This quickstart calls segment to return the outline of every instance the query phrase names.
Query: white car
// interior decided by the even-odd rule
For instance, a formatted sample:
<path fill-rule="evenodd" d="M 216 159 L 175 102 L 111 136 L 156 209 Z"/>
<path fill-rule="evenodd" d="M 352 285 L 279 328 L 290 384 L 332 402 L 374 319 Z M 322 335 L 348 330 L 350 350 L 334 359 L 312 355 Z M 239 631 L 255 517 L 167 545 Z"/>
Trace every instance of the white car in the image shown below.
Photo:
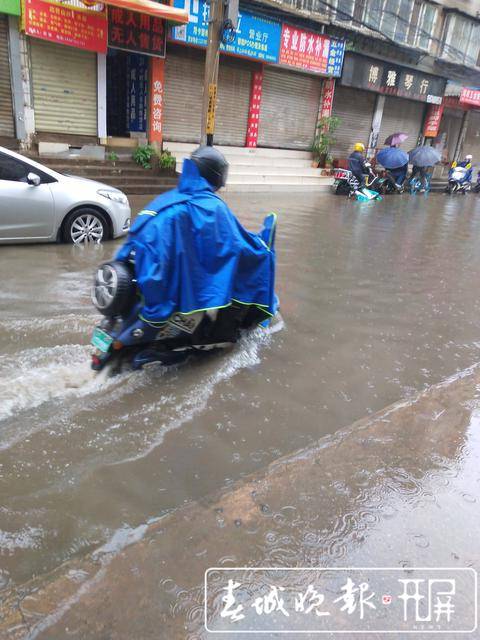
<path fill-rule="evenodd" d="M 131 218 L 131 209 L 126 195 L 116 188 L 89 179 L 62 174 L 5 148 L 0 147 L 0 244 L 20 242 L 48 242 L 63 241 L 73 243 L 96 242 L 121 236 L 128 232 Z"/>

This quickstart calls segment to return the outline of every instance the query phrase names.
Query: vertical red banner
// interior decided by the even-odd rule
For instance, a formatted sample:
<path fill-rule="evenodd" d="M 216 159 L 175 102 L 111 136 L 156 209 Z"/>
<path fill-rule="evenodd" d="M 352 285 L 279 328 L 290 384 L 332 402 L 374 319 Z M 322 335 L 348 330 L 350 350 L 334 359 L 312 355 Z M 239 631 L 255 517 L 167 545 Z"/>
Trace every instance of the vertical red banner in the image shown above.
<path fill-rule="evenodd" d="M 444 105 L 430 104 L 428 108 L 427 115 L 425 120 L 423 136 L 427 137 L 436 137 L 438 133 L 442 116 L 443 115 Z"/>
<path fill-rule="evenodd" d="M 149 93 L 150 97 L 149 102 L 149 140 L 151 143 L 155 142 L 161 144 L 163 139 L 163 114 L 164 92 L 164 58 L 150 57 L 150 89 Z"/>
<path fill-rule="evenodd" d="M 252 78 L 249 109 L 247 129 L 246 140 L 245 146 L 253 148 L 257 146 L 258 138 L 258 133 L 260 110 L 262 92 L 263 78 L 263 66 L 260 70 L 252 73 Z"/>
<path fill-rule="evenodd" d="M 334 95 L 335 87 L 335 78 L 326 78 L 323 83 L 321 103 L 319 114 L 319 119 L 325 117 L 330 117 L 332 113 Z"/>

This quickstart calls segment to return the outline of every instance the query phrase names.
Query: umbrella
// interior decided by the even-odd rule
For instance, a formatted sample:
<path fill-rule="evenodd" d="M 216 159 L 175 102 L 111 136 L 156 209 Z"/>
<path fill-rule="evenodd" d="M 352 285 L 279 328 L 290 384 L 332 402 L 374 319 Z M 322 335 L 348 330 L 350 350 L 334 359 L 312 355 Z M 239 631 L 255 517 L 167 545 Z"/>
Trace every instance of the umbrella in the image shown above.
<path fill-rule="evenodd" d="M 395 169 L 403 166 L 408 163 L 409 159 L 408 154 L 401 149 L 394 147 L 385 147 L 378 152 L 377 157 L 377 161 L 387 169 Z"/>
<path fill-rule="evenodd" d="M 436 149 L 430 146 L 419 146 L 409 152 L 409 158 L 411 163 L 416 166 L 421 167 L 426 167 L 433 166 L 441 160 L 441 156 L 440 152 Z"/>
<path fill-rule="evenodd" d="M 408 134 L 402 132 L 399 132 L 392 134 L 386 138 L 384 143 L 385 145 L 394 146 L 403 142 L 409 137 Z"/>

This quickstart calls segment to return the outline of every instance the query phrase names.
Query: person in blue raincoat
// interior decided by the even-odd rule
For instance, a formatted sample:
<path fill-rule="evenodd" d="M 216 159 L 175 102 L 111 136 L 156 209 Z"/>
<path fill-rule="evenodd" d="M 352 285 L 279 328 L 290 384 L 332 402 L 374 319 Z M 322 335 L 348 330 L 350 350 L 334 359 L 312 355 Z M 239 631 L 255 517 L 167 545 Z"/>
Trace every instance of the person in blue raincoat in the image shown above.
<path fill-rule="evenodd" d="M 276 312 L 277 300 L 274 292 L 275 272 L 275 258 L 274 243 L 276 216 L 272 214 L 266 218 L 264 230 L 259 234 L 251 233 L 244 228 L 217 193 L 226 182 L 228 163 L 219 151 L 211 147 L 199 147 L 184 164 L 177 188 L 155 198 L 136 218 L 125 243 L 115 258 L 133 263 L 138 287 L 144 300 L 139 315 L 139 321 L 152 325 L 165 322 L 175 313 L 188 314 L 198 311 L 225 308 L 234 303 L 255 307 L 260 321 L 270 317 Z"/>

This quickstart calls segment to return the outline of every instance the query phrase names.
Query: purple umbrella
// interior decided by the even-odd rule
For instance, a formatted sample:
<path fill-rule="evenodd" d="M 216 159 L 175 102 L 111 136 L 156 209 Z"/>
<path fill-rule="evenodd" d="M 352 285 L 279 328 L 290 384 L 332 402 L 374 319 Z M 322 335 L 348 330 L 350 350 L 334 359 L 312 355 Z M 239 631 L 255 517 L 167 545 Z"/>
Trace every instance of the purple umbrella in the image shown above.
<path fill-rule="evenodd" d="M 399 132 L 392 134 L 386 138 L 384 143 L 385 145 L 394 146 L 403 142 L 409 137 L 406 133 L 402 132 Z"/>

